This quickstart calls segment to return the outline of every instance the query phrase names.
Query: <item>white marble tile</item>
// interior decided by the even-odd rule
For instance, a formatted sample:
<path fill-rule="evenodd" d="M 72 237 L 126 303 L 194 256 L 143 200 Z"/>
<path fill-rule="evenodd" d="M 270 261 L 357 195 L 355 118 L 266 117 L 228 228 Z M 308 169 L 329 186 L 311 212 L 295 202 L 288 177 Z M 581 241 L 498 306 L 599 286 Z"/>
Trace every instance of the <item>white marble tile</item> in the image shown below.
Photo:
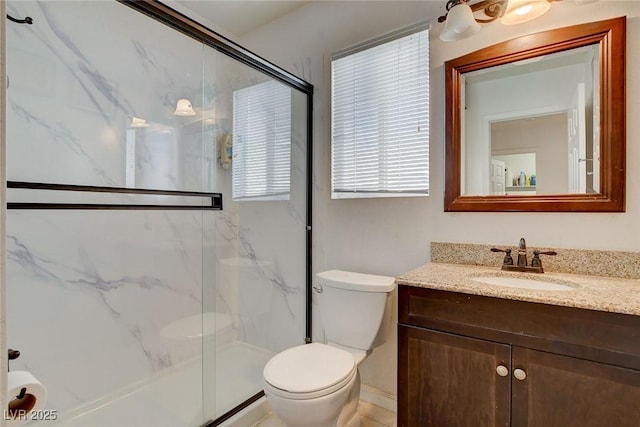
<path fill-rule="evenodd" d="M 183 161 L 176 162 L 176 155 L 186 162 L 185 145 L 175 143 L 196 118 L 182 118 L 172 115 L 178 98 L 188 98 L 202 106 L 202 46 L 185 36 L 114 2 L 101 2 L 93 4 L 10 1 L 7 6 L 15 15 L 33 17 L 35 24 L 31 26 L 11 26 L 7 34 L 9 87 L 7 113 L 7 156 L 14 160 L 8 163 L 8 179 L 99 185 L 124 185 L 128 138 L 137 137 L 135 160 L 138 187 L 196 189 L 184 175 Z M 146 119 L 151 127 L 134 129 L 129 127 L 131 116 Z M 121 31 L 108 21 L 118 22 L 127 31 Z M 201 175 L 207 169 L 200 163 Z"/>
<path fill-rule="evenodd" d="M 21 350 L 22 356 L 12 364 L 12 369 L 28 369 L 47 384 L 50 390 L 50 405 L 62 410 L 201 353 L 201 343 L 197 341 L 190 345 L 162 335 L 163 327 L 185 317 L 200 314 L 202 309 L 201 240 L 194 241 L 179 233 L 189 234 L 190 213 L 129 213 L 77 212 L 63 214 L 10 212 L 8 220 L 7 258 L 8 296 L 8 343 Z M 96 223 L 102 224 L 99 230 L 94 227 Z M 174 228 L 179 222 L 182 228 Z"/>

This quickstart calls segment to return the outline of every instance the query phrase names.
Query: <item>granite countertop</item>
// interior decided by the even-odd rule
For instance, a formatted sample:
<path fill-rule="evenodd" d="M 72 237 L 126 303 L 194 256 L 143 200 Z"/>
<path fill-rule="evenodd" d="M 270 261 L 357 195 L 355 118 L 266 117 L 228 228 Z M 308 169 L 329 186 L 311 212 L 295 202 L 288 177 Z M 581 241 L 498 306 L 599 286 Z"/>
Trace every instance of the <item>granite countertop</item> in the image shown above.
<path fill-rule="evenodd" d="M 503 271 L 499 268 L 432 262 L 395 278 L 397 284 L 494 297 L 603 311 L 640 316 L 640 279 L 633 279 L 546 272 L 542 274 Z M 522 289 L 491 285 L 471 280 L 472 277 L 493 276 L 532 279 L 564 284 L 575 288 L 575 290 L 561 291 Z"/>

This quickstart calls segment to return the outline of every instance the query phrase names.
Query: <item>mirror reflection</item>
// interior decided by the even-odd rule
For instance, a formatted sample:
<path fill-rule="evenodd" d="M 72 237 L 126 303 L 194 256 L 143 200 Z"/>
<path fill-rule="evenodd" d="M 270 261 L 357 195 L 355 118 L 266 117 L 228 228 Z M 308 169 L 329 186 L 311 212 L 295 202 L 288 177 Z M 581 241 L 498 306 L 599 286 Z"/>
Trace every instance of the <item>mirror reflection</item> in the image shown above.
<path fill-rule="evenodd" d="M 467 196 L 501 195 L 509 196 L 565 194 L 588 194 L 600 192 L 600 105 L 599 44 L 595 44 L 460 74 L 461 194 Z"/>

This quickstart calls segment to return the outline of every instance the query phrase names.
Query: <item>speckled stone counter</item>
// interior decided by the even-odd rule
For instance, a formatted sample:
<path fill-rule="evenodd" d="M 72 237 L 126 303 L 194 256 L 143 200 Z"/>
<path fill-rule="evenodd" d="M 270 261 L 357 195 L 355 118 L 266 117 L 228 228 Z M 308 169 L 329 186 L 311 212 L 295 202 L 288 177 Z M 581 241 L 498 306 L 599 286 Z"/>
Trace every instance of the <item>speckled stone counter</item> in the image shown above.
<path fill-rule="evenodd" d="M 622 277 L 632 279 L 640 279 L 640 252 L 607 251 L 527 246 L 529 262 L 533 254 L 533 250 L 546 251 L 553 250 L 557 252 L 557 256 L 541 256 L 545 271 L 585 275 L 592 275 L 610 277 Z M 437 242 L 431 242 L 431 262 L 473 265 L 492 267 L 500 267 L 504 254 L 491 252 L 490 248 L 495 246 L 504 249 L 511 247 L 513 251 L 512 255 L 515 257 L 517 253 L 517 242 L 513 245 L 496 245 Z"/>
<path fill-rule="evenodd" d="M 548 272 L 541 274 L 503 271 L 499 268 L 433 262 L 399 276 L 395 281 L 400 285 L 405 285 L 501 298 L 604 311 L 640 316 L 640 280 L 623 278 Z M 576 288 L 573 290 L 555 291 L 512 288 L 482 283 L 472 280 L 473 277 L 492 276 L 526 278 L 564 284 Z"/>

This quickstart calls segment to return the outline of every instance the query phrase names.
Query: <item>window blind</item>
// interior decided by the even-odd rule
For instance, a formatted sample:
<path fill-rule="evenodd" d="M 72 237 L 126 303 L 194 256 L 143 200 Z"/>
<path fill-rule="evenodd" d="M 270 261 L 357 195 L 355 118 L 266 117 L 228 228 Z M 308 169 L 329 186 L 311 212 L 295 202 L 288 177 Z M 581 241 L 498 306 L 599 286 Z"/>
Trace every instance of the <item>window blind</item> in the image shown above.
<path fill-rule="evenodd" d="M 234 91 L 233 96 L 233 152 L 232 175 L 232 196 L 233 200 L 266 199 L 288 199 L 290 188 L 291 117 L 291 89 L 275 80 Z"/>
<path fill-rule="evenodd" d="M 418 30 L 390 39 L 377 40 L 374 47 L 350 49 L 347 54 L 336 54 L 332 59 L 332 198 L 428 195 L 429 189 L 429 45 L 428 30 L 423 27 Z"/>

